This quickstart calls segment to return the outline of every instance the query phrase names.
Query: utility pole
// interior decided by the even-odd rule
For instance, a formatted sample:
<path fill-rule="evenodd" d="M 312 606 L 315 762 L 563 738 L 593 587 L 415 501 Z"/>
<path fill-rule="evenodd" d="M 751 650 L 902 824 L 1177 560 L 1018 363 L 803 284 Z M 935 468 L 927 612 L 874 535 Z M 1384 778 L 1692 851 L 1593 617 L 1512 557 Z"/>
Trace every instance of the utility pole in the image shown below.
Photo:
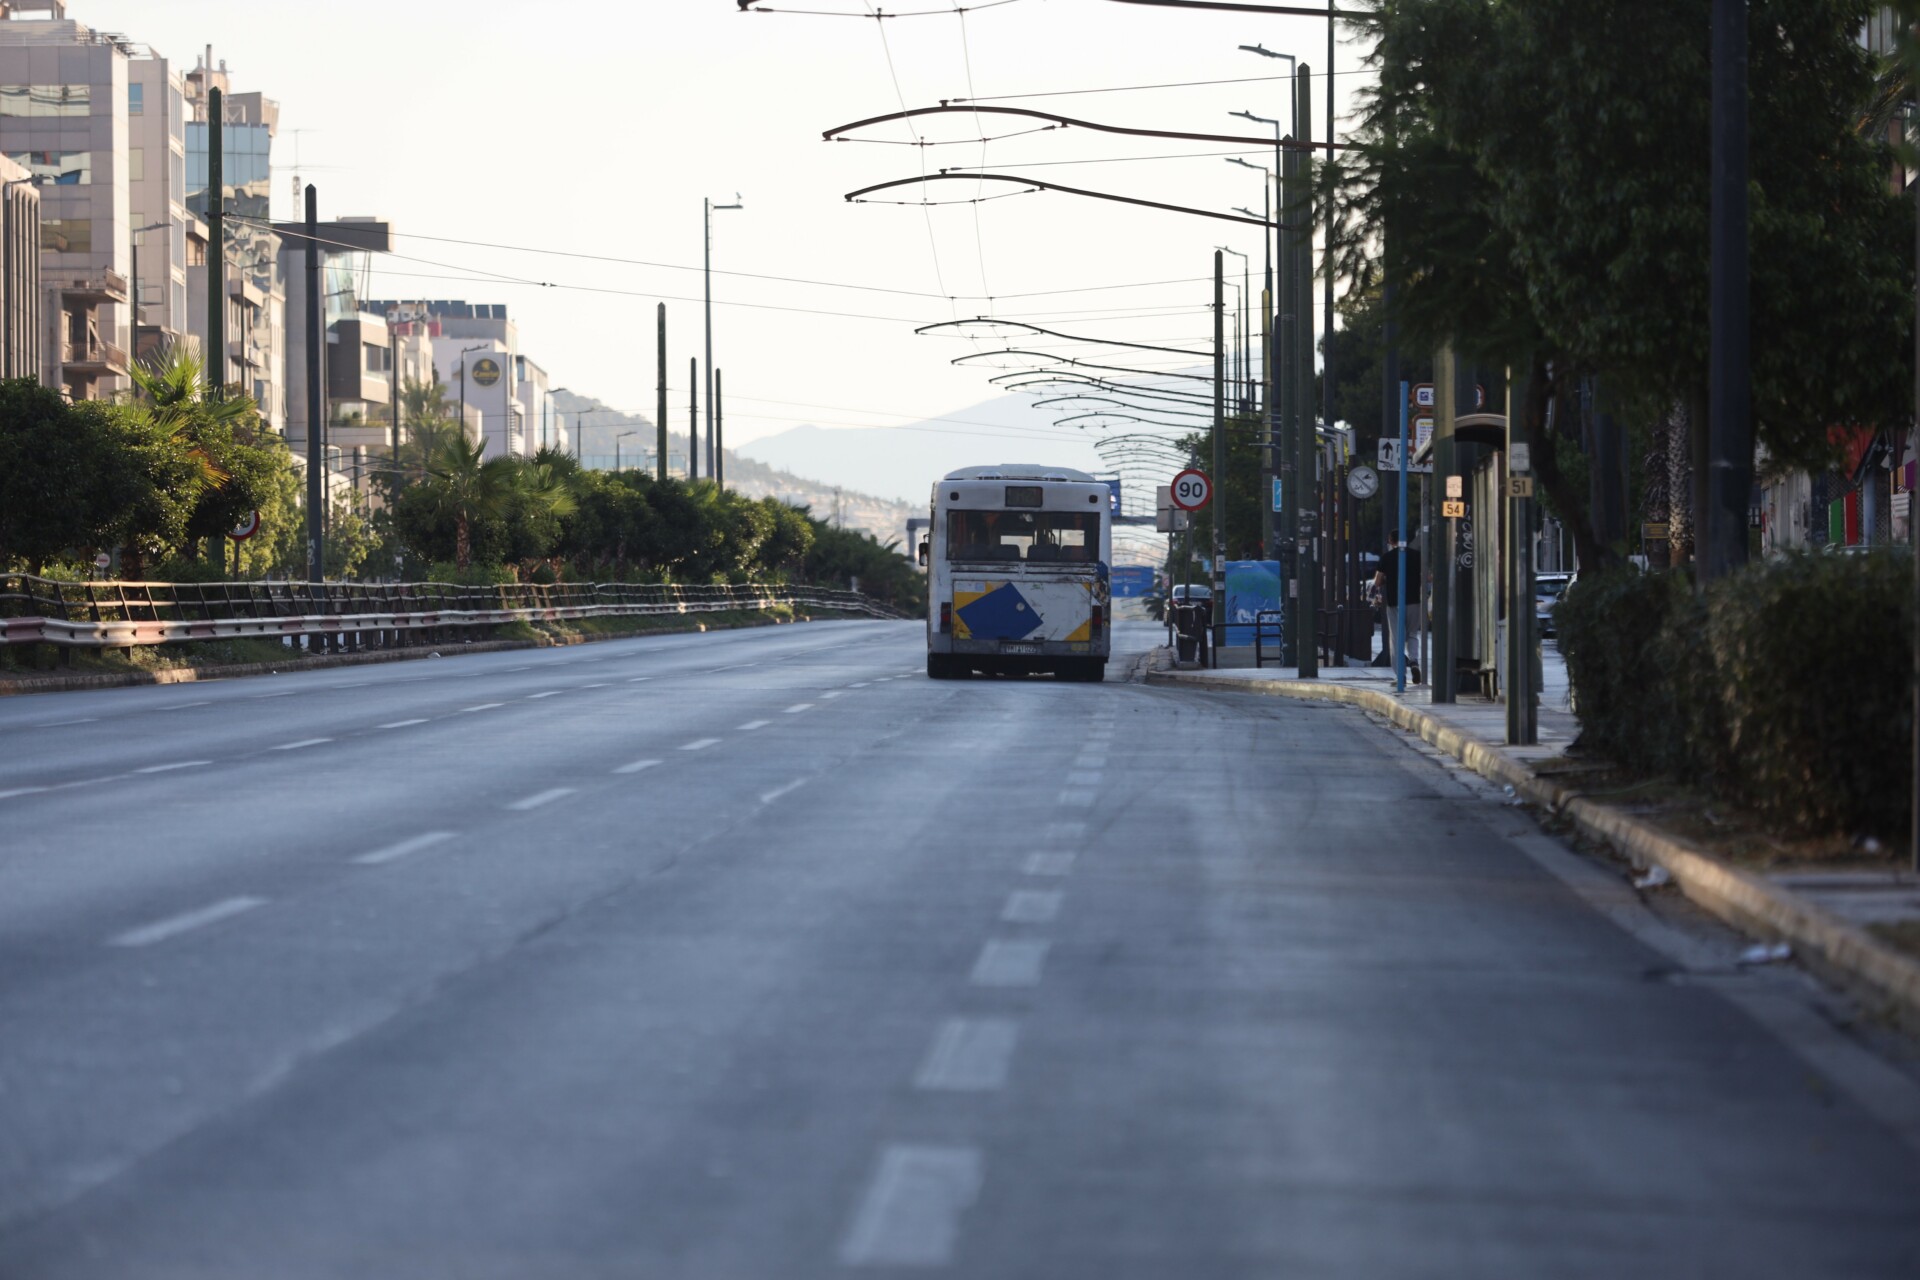
<path fill-rule="evenodd" d="M 667 328 L 665 303 L 660 301 L 657 305 L 657 391 L 656 438 L 657 442 L 656 479 L 663 483 L 667 480 L 669 443 L 667 419 Z"/>
<path fill-rule="evenodd" d="M 223 166 L 223 92 L 216 86 L 209 89 L 207 130 L 208 142 L 208 351 L 204 373 L 208 399 L 219 398 L 224 392 L 226 368 L 225 317 L 226 300 Z M 309 206 L 314 197 L 309 186 Z"/>
<path fill-rule="evenodd" d="M 1304 156 L 1295 161 L 1301 206 L 1296 215 L 1294 284 L 1298 291 L 1293 304 L 1298 318 L 1294 363 L 1296 533 L 1298 544 L 1297 587 L 1300 624 L 1296 671 L 1301 679 L 1318 678 L 1318 549 L 1319 525 L 1318 437 L 1311 393 L 1313 379 L 1312 260 L 1313 225 L 1310 163 Z M 1298 136 L 1311 139 L 1311 68 L 1302 63 L 1297 69 L 1295 123 Z"/>
<path fill-rule="evenodd" d="M 1276 203 L 1277 234 L 1275 255 L 1276 309 L 1274 349 L 1276 412 L 1271 415 L 1275 468 L 1281 488 L 1282 508 L 1271 516 L 1275 549 L 1285 583 L 1283 663 L 1297 666 L 1302 632 L 1300 613 L 1300 566 L 1297 516 L 1301 478 L 1296 467 L 1297 335 L 1296 242 L 1297 152 L 1276 142 L 1276 164 L 1281 184 Z"/>
<path fill-rule="evenodd" d="M 1227 465 L 1224 384 L 1226 354 L 1224 343 L 1224 253 L 1216 248 L 1214 256 L 1214 302 L 1213 419 L 1211 505 L 1213 540 L 1211 572 L 1214 664 L 1218 665 L 1218 654 L 1226 638 L 1224 561 L 1226 550 L 1226 471 Z"/>
<path fill-rule="evenodd" d="M 1750 412 L 1750 353 L 1748 199 L 1748 0 L 1713 0 L 1712 16 L 1710 344 L 1709 409 L 1705 581 L 1724 576 L 1747 563 L 1748 515 L 1752 482 L 1752 428 Z"/>
<path fill-rule="evenodd" d="M 699 475 L 698 385 L 699 379 L 699 357 L 690 357 L 689 396 L 689 431 L 690 437 L 689 482 L 697 480 Z"/>
<path fill-rule="evenodd" d="M 709 378 L 713 378 L 711 268 L 711 213 L 716 210 L 736 210 L 744 208 L 737 194 L 733 204 L 714 205 L 710 198 L 703 198 L 703 262 L 705 329 L 705 364 Z M 713 407 L 715 400 L 713 383 L 707 385 L 707 401 L 709 408 L 709 423 L 707 435 L 707 469 L 710 477 L 718 478 L 719 472 L 717 459 L 718 447 L 714 437 Z"/>
<path fill-rule="evenodd" d="M 714 454 L 713 476 L 717 486 L 724 491 L 724 455 L 722 371 L 715 368 L 712 372 L 713 388 L 710 409 Z"/>
<path fill-rule="evenodd" d="M 1514 496 L 1506 500 L 1507 630 L 1507 669 L 1503 676 L 1505 686 L 1507 743 L 1511 745 L 1531 745 L 1537 742 L 1537 691 L 1534 686 L 1534 577 L 1531 562 L 1531 531 L 1533 504 L 1528 497 Z M 1527 453 L 1522 422 L 1532 393 L 1531 377 L 1511 368 L 1507 377 L 1507 476 L 1531 478 L 1530 457 L 1524 466 L 1513 465 Z"/>
<path fill-rule="evenodd" d="M 1457 519 L 1446 518 L 1442 544 L 1433 571 L 1433 590 L 1430 614 L 1432 657 L 1429 676 L 1432 704 L 1454 703 L 1453 607 L 1455 602 L 1455 570 Z M 1457 361 L 1450 346 L 1443 346 L 1434 356 L 1435 401 L 1438 412 L 1432 443 L 1433 470 L 1430 483 L 1438 486 L 1444 502 L 1455 490 L 1449 482 L 1457 479 L 1455 429 L 1457 414 Z"/>
<path fill-rule="evenodd" d="M 324 478 L 325 456 L 321 427 L 324 415 L 323 394 L 324 369 L 322 365 L 324 312 L 317 227 L 317 194 L 315 186 L 309 183 L 305 190 L 306 239 L 305 254 L 306 311 L 307 487 L 307 576 L 309 583 L 324 581 L 323 541 L 325 494 Z"/>

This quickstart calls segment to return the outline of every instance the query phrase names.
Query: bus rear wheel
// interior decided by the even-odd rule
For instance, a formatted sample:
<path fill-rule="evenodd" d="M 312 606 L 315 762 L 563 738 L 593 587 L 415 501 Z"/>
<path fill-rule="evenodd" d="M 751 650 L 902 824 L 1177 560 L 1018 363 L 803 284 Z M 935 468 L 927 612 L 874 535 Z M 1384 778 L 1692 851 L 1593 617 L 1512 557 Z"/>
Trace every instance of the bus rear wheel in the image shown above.
<path fill-rule="evenodd" d="M 926 672 L 929 679 L 956 679 L 963 673 L 951 655 L 928 653 L 927 658 Z"/>
<path fill-rule="evenodd" d="M 1056 670 L 1057 679 L 1078 682 L 1104 682 L 1106 663 L 1104 659 L 1090 658 L 1064 661 Z"/>

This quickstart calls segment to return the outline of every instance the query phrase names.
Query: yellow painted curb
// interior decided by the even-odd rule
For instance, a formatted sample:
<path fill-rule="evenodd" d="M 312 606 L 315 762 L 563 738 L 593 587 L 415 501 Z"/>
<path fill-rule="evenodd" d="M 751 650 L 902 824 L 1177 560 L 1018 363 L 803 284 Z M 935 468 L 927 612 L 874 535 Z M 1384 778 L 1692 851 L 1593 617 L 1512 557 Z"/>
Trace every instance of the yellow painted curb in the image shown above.
<path fill-rule="evenodd" d="M 1149 672 L 1147 681 L 1353 705 L 1382 715 L 1487 778 L 1513 788 L 1524 799 L 1570 820 L 1583 834 L 1612 846 L 1637 863 L 1662 866 L 1689 900 L 1746 932 L 1791 943 L 1802 958 L 1855 978 L 1902 1005 L 1910 1017 L 1920 1017 L 1920 964 L 1818 905 L 1620 811 L 1610 809 L 1539 776 L 1482 741 L 1377 690 L 1284 679 L 1251 682 L 1219 678 L 1199 673 Z"/>

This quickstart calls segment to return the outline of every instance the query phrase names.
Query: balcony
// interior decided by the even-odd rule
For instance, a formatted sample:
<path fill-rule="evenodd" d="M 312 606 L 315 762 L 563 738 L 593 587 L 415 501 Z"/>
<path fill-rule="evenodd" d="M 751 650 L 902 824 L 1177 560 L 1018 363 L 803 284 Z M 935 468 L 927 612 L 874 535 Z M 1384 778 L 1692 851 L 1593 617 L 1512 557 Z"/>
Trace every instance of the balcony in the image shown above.
<path fill-rule="evenodd" d="M 65 303 L 125 303 L 129 301 L 129 283 L 126 276 L 111 270 L 103 270 L 91 275 L 72 278 L 62 282 L 49 282 L 59 291 Z"/>
<path fill-rule="evenodd" d="M 68 373 L 90 374 L 94 376 L 118 375 L 128 373 L 130 366 L 126 351 L 114 344 L 100 341 L 62 343 L 60 347 L 62 365 Z"/>

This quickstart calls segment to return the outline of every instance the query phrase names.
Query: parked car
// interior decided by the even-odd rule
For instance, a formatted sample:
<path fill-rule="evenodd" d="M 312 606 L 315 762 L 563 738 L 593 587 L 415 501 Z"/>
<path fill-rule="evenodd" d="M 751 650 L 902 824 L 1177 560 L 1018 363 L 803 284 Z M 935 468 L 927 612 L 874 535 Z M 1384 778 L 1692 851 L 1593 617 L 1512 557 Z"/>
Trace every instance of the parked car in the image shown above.
<path fill-rule="evenodd" d="M 1553 619 L 1553 608 L 1574 580 L 1575 574 L 1558 572 L 1537 574 L 1535 584 L 1536 634 L 1541 637 L 1552 637 L 1556 634 Z"/>

